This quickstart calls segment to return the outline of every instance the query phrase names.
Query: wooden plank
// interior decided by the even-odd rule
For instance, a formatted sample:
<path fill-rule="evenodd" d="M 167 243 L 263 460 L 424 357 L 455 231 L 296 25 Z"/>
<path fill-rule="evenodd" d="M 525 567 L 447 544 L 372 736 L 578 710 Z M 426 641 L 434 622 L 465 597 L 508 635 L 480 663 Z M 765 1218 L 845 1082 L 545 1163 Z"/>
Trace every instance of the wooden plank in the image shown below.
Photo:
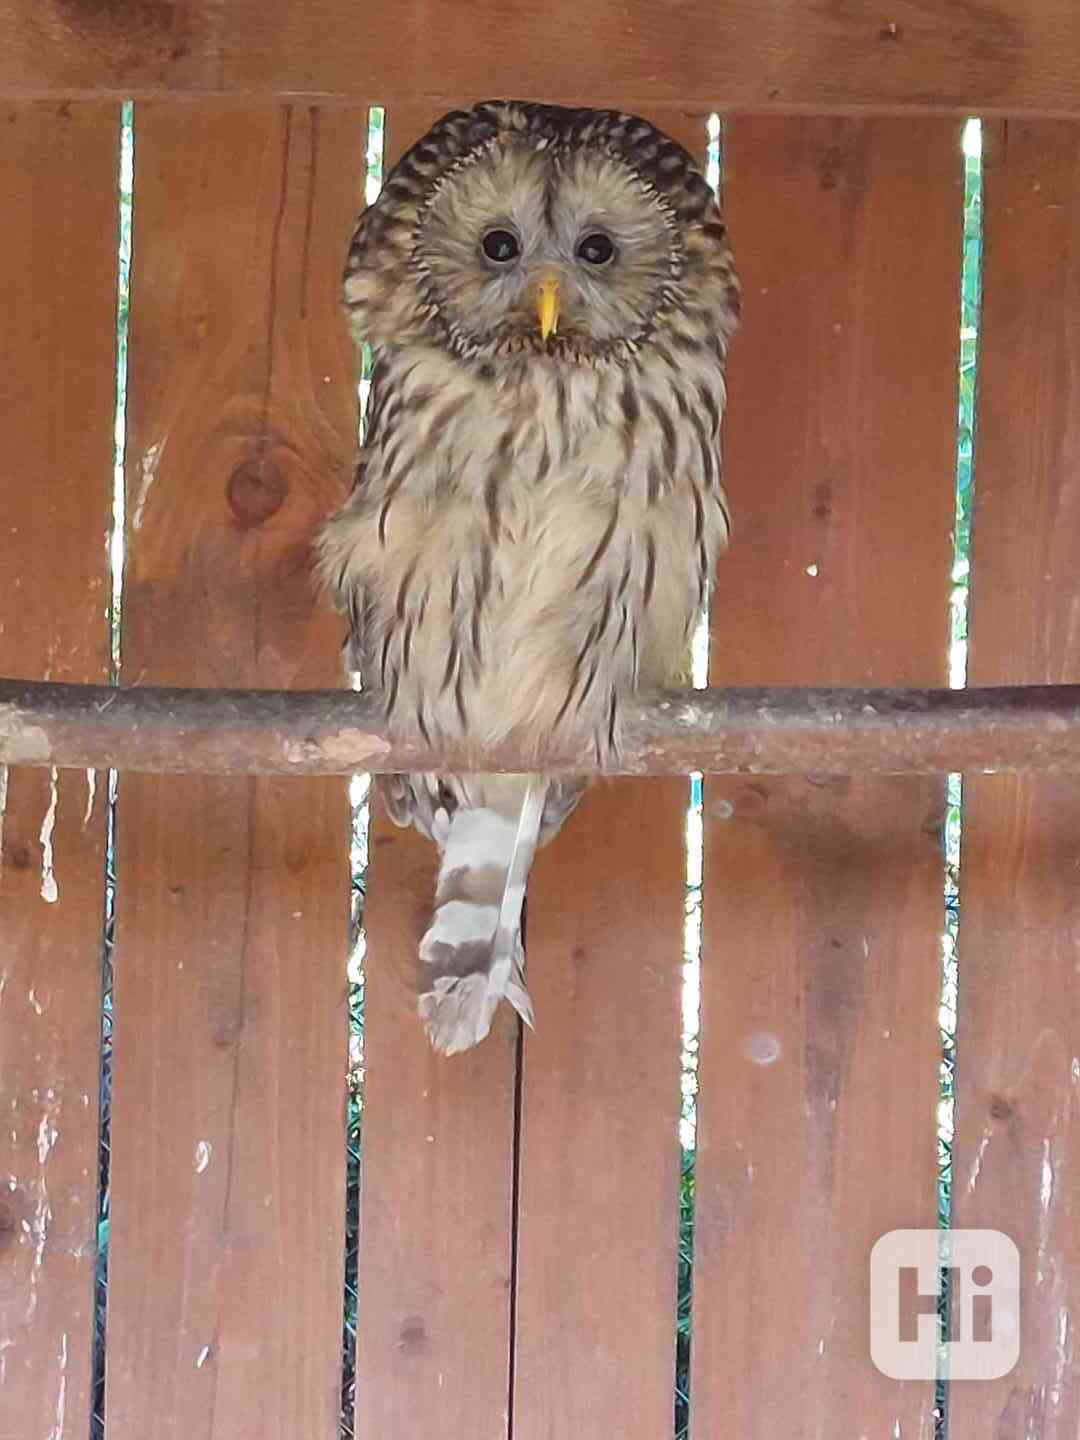
<path fill-rule="evenodd" d="M 417 832 L 396 830 L 377 807 L 373 819 L 366 919 L 368 940 L 365 983 L 365 1075 L 362 1126 L 361 1224 L 358 1283 L 356 1435 L 437 1435 L 453 1440 L 505 1436 L 508 1393 L 513 1130 L 517 1037 L 515 1020 L 504 1012 L 486 1043 L 449 1061 L 433 1052 L 417 1018 L 414 973 L 417 945 L 429 919 L 434 883 L 434 850 Z"/>
<path fill-rule="evenodd" d="M 0 93 L 11 96 L 244 96 L 278 94 L 309 100 L 380 98 L 415 102 L 435 95 L 498 94 L 641 109 L 728 108 L 839 112 L 981 112 L 1074 115 L 1080 113 L 1080 15 L 1071 0 L 989 0 L 979 5 L 926 4 L 924 0 L 849 0 L 845 5 L 806 5 L 803 0 L 729 0 L 722 7 L 700 0 L 595 0 L 588 8 L 563 0 L 540 7 L 522 0 L 414 0 L 365 10 L 362 25 L 348 0 L 313 0 L 303 8 L 284 0 L 209 0 L 129 6 L 60 0 L 43 10 L 37 0 L 1 0 L 0 31 L 8 38 L 0 58 Z"/>
<path fill-rule="evenodd" d="M 512 1185 L 517 1024 L 503 1012 L 483 1046 L 448 1060 L 433 1053 L 417 1017 L 415 991 L 417 946 L 430 917 L 436 870 L 435 848 L 414 832 L 394 828 L 376 801 L 373 807 L 366 913 L 365 1066 L 362 1130 L 361 1230 L 358 1279 L 356 1435 L 364 1436 L 434 1435 L 455 1440 L 506 1436 L 509 1365 Z M 396 106 L 387 112 L 386 171 L 449 105 Z"/>
<path fill-rule="evenodd" d="M 589 1434 L 602 1414 L 606 1432 L 631 1440 L 650 1440 L 671 1430 L 674 1405 L 677 1253 L 679 1215 L 681 999 L 685 886 L 685 818 L 689 795 L 686 777 L 600 783 L 554 841 L 538 855 L 529 887 L 526 938 L 528 978 L 536 1015 L 536 1031 L 526 1036 L 523 1058 L 516 1294 L 514 1440 Z M 706 115 L 655 120 L 705 163 Z"/>
<path fill-rule="evenodd" d="M 85 1424 L 89 1409 L 97 1191 L 97 1113 L 104 872 L 104 796 L 94 775 L 0 768 L 0 1389 L 0 1438 L 63 1433 L 65 1424 Z M 119 114 L 111 105 L 4 106 L 0 106 L 0 191 L 6 199 L 0 261 L 8 278 L 4 303 L 5 362 L 0 369 L 0 420 L 7 438 L 0 467 L 4 515 L 0 530 L 0 669 L 9 674 L 101 683 L 108 678 L 106 539 L 111 485 L 116 272 L 116 199 Z M 52 886 L 44 867 L 51 848 Z"/>
<path fill-rule="evenodd" d="M 703 975 L 691 1413 L 693 1436 L 742 1436 L 933 1435 L 932 1386 L 890 1381 L 872 1369 L 867 1331 L 869 1251 L 889 1228 L 936 1224 L 937 1013 L 942 916 L 941 781 L 910 779 L 855 780 L 821 774 L 792 780 L 739 779 L 707 781 Z M 745 288 L 745 326 L 732 354 L 725 466 L 735 521 L 731 555 L 721 562 L 714 606 L 713 683 L 943 683 L 950 558 L 962 197 L 959 129 L 951 122 L 733 121 L 725 154 L 727 207 Z"/>
<path fill-rule="evenodd" d="M 1080 1195 L 1076 1096 L 1080 1069 L 1080 1007 L 1075 990 L 1080 914 L 1077 892 L 1077 835 L 1080 824 L 1080 785 L 1073 778 L 965 777 L 953 1224 L 1002 1229 L 1016 1241 L 1021 1255 L 1020 1362 L 1000 1381 L 952 1386 L 950 1434 L 960 1440 L 993 1434 L 1037 1434 L 1047 1440 L 1076 1435 L 1080 1424 L 1080 1381 L 1073 1338 L 1080 1318 Z M 985 127 L 986 238 L 980 371 L 969 679 L 1055 682 L 1075 677 L 1080 660 L 1075 540 L 1080 524 L 1080 391 L 1074 362 L 1080 339 L 1080 131 L 1073 125 L 1018 123 Z"/>
<path fill-rule="evenodd" d="M 344 781 L 127 777 L 120 790 L 108 1390 L 109 1437 L 227 1437 L 232 1440 L 338 1436 L 344 1247 L 347 877 L 348 814 Z M 123 632 L 125 681 L 277 686 L 332 685 L 339 677 L 339 636 L 312 585 L 310 543 L 315 525 L 346 489 L 355 432 L 355 360 L 339 313 L 336 281 L 362 182 L 365 113 L 265 107 L 223 116 L 161 106 L 136 109 L 135 220 L 129 418 L 129 544 Z"/>
<path fill-rule="evenodd" d="M 536 1013 L 536 1032 L 526 1037 L 523 1071 L 514 1422 L 514 1437 L 584 1434 L 599 1413 L 615 1434 L 637 1440 L 670 1432 L 674 1402 L 676 1246 L 678 1237 L 681 998 L 687 780 L 674 778 L 600 782 L 552 845 L 538 855 L 530 888 L 527 930 L 528 975 Z"/>

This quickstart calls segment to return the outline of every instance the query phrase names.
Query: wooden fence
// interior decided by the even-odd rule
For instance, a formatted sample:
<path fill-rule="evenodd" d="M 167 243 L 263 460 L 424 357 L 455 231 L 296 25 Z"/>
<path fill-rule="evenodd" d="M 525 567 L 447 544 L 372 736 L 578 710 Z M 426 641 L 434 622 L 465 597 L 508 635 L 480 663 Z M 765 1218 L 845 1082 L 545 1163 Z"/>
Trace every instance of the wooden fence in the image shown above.
<path fill-rule="evenodd" d="M 445 108 L 490 91 L 634 106 L 703 156 L 709 109 L 739 109 L 725 129 L 724 198 L 746 294 L 746 322 L 732 355 L 725 463 L 737 530 L 713 602 L 712 682 L 719 685 L 944 686 L 951 554 L 962 209 L 961 115 L 1080 116 L 1080 21 L 1068 0 L 975 6 L 749 4 L 402 4 L 358 19 L 350 5 L 0 3 L 0 252 L 5 358 L 0 371 L 0 676 L 109 684 L 108 606 L 116 330 L 118 97 L 137 96 L 122 683 L 289 689 L 338 685 L 338 626 L 312 596 L 311 530 L 349 485 L 357 367 L 338 309 L 337 282 L 349 225 L 362 200 L 367 104 L 386 104 L 390 161 Z M 433 885 L 433 851 L 377 816 L 371 830 L 356 1430 L 366 1440 L 573 1440 L 670 1436 L 674 1371 L 686 782 L 673 776 L 602 784 L 537 864 L 529 895 L 529 966 L 538 1026 L 523 1042 L 505 1014 L 483 1047 L 448 1064 L 428 1050 L 409 995 L 414 948 Z M 340 1424 L 349 808 L 340 778 L 121 774 L 117 809 L 107 1402 L 108 1440 L 332 1440 Z M 943 782 L 935 776 L 855 777 L 707 776 L 691 1408 L 692 1437 L 932 1437 L 935 1383 L 885 1379 L 868 1356 L 868 1253 L 885 1230 L 936 1225 Z M 972 774 L 966 784 L 953 1223 L 1007 1230 L 1023 1260 L 1021 1361 L 1004 1380 L 951 1387 L 950 1440 L 1075 1436 L 1080 1425 L 1080 1137 L 1080 780 Z M 90 1416 L 106 810 L 103 774 L 11 767 L 0 803 L 0 1440 L 85 1437 Z M 1080 681 L 1080 377 L 1080 121 L 1003 117 L 985 125 L 986 236 L 970 680 L 985 685 Z"/>

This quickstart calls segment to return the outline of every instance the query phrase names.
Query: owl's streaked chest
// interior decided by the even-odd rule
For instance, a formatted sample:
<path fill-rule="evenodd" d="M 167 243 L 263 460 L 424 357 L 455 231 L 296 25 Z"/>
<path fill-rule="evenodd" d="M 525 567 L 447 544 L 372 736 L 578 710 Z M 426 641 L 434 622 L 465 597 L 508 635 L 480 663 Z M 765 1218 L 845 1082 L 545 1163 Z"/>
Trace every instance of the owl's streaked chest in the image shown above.
<path fill-rule="evenodd" d="M 540 738 L 558 724 L 614 739 L 614 696 L 640 684 L 662 684 L 677 669 L 726 531 L 716 435 L 722 403 L 719 373 L 676 371 L 672 365 L 562 366 L 542 356 L 493 377 L 473 373 L 433 352 L 401 352 L 378 362 L 357 489 L 324 539 L 324 563 L 339 586 L 356 596 L 354 656 L 367 684 L 384 692 L 391 721 L 430 734 L 459 733 L 484 745 L 509 732 Z"/>
<path fill-rule="evenodd" d="M 408 497 L 437 510 L 447 506 L 478 506 L 507 526 L 526 523 L 539 507 L 562 504 L 567 491 L 600 499 L 615 492 L 632 509 L 654 505 L 683 483 L 706 489 L 718 488 L 718 428 L 724 390 L 718 368 L 702 362 L 681 371 L 664 364 L 574 365 L 532 356 L 493 375 L 466 369 L 435 351 L 398 355 L 377 369 L 373 408 L 363 458 L 363 484 L 369 503 Z"/>

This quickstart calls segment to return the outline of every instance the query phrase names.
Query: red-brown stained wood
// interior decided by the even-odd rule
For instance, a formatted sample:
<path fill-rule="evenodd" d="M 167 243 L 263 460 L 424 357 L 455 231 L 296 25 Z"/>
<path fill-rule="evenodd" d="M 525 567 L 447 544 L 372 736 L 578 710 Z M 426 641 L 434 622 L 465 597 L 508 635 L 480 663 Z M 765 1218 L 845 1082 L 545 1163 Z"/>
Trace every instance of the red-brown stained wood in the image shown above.
<path fill-rule="evenodd" d="M 59 96 L 102 90 L 116 97 L 172 94 L 238 97 L 279 93 L 312 100 L 421 100 L 446 93 L 519 95 L 569 103 L 679 109 L 686 106 L 831 112 L 900 110 L 1080 114 L 1080 18 L 1073 0 L 983 0 L 978 4 L 927 4 L 925 0 L 847 0 L 842 4 L 807 5 L 804 0 L 680 0 L 595 0 L 585 7 L 571 0 L 470 0 L 403 0 L 358 12 L 350 0 L 229 0 L 141 0 L 123 5 L 96 0 L 2 0 L 0 30 L 8 39 L 0 60 L 0 93 Z"/>
<path fill-rule="evenodd" d="M 429 922 L 434 884 L 433 847 L 414 831 L 396 830 L 376 803 L 373 815 L 366 924 L 365 1049 L 360 1245 L 358 1277 L 356 1435 L 442 1436 L 449 1440 L 505 1435 L 509 1366 L 513 1125 L 517 1026 L 511 1014 L 501 1013 L 484 1045 L 448 1060 L 432 1050 L 416 1013 L 415 970 L 419 941 Z"/>
<path fill-rule="evenodd" d="M 120 787 L 107 1425 L 114 1440 L 199 1436 L 235 1440 L 330 1440 L 338 1434 L 344 1209 L 348 811 L 344 781 L 127 776 Z M 339 630 L 312 585 L 310 543 L 315 525 L 347 489 L 355 432 L 355 360 L 337 303 L 341 257 L 362 187 L 365 113 L 286 107 L 208 114 L 159 105 L 136 109 L 135 215 L 128 443 L 128 563 L 124 606 L 123 681 L 301 687 L 338 682 Z"/>
<path fill-rule="evenodd" d="M 686 778 L 601 782 L 555 839 L 537 858 L 529 887 L 526 929 L 527 970 L 537 1029 L 524 1040 L 521 1113 L 514 1417 L 514 1440 L 589 1434 L 602 1416 L 604 1432 L 631 1440 L 649 1440 L 670 1431 L 674 1402 L 675 1331 L 680 1159 L 679 1143 L 682 962 L 684 937 Z M 706 116 L 681 115 L 655 121 L 705 163 Z"/>
<path fill-rule="evenodd" d="M 942 918 L 941 781 L 863 780 L 816 775 L 802 780 L 716 779 L 705 782 L 706 836 L 691 1426 L 696 1438 L 933 1434 L 931 1383 L 895 1383 L 872 1369 L 868 1334 L 868 1259 L 873 1242 L 892 1227 L 936 1224 L 937 1009 Z M 953 482 L 962 170 L 958 127 L 948 122 L 732 121 L 725 148 L 725 205 L 744 286 L 744 328 L 732 349 L 725 442 L 734 534 L 713 602 L 713 684 L 943 684 Z"/>
<path fill-rule="evenodd" d="M 1080 1384 L 1074 1335 L 1080 1318 L 1080 1109 L 1080 1007 L 1077 978 L 1080 919 L 1080 784 L 1068 778 L 965 776 L 957 1052 L 957 1130 L 953 1160 L 953 1224 L 1004 1230 L 1020 1247 L 1020 1364 L 1002 1380 L 951 1387 L 950 1434 L 957 1440 L 1032 1434 L 1050 1440 L 1076 1435 L 1080 1422 Z M 985 127 L 986 224 L 974 530 L 970 681 L 1062 682 L 1080 673 L 1080 592 L 1076 542 L 1080 529 L 1080 396 L 1074 362 L 1080 340 L 1080 131 L 1074 125 L 1014 123 Z M 1000 1321 L 1009 1302 L 999 1294 L 994 1315 Z"/>
<path fill-rule="evenodd" d="M 104 872 L 104 776 L 0 768 L 0 1438 L 72 1434 L 89 1416 L 97 1189 L 98 1084 Z M 5 206 L 0 252 L 4 275 L 4 362 L 0 369 L 0 420 L 6 439 L 0 466 L 0 671 L 25 677 L 101 683 L 108 678 L 106 540 L 111 482 L 116 270 L 116 174 L 120 114 L 112 105 L 0 105 L 0 188 Z M 43 867 L 50 844 L 53 890 Z"/>
<path fill-rule="evenodd" d="M 371 809 L 370 868 L 366 907 L 365 1048 L 360 1247 L 358 1271 L 356 1426 L 357 1436 L 440 1436 L 447 1440 L 493 1440 L 506 1434 L 509 1379 L 512 1185 L 517 1022 L 504 1008 L 484 1045 L 449 1060 L 433 1053 L 416 1014 L 415 972 L 419 941 L 430 919 L 437 851 L 414 831 L 394 828 L 377 800 Z M 452 103 L 389 108 L 385 171 Z"/>
<path fill-rule="evenodd" d="M 526 1037 L 523 1060 L 514 1422 L 514 1437 L 586 1434 L 602 1415 L 605 1432 L 640 1440 L 670 1431 L 674 1391 L 676 1250 L 678 1236 L 680 992 L 682 968 L 686 780 L 666 779 L 602 781 L 536 862 L 528 893 L 527 966 L 537 1029 Z"/>

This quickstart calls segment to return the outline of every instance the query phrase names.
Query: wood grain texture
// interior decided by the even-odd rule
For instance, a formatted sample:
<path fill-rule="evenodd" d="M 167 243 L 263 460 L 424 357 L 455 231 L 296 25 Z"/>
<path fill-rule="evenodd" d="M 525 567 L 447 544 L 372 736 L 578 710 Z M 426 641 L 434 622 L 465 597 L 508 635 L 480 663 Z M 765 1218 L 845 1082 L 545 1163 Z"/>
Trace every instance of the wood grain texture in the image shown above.
<path fill-rule="evenodd" d="M 487 1042 L 449 1061 L 432 1051 L 417 1016 L 415 974 L 419 941 L 429 921 L 435 885 L 436 849 L 414 831 L 397 830 L 377 802 L 373 805 L 366 914 L 364 1089 L 362 1132 L 361 1234 L 358 1270 L 356 1433 L 360 1436 L 440 1436 L 447 1440 L 494 1440 L 507 1434 L 510 1353 L 511 1247 L 517 1021 L 503 1009 Z M 450 104 L 391 107 L 386 114 L 386 171 Z"/>
<path fill-rule="evenodd" d="M 362 24 L 348 0 L 316 0 L 301 7 L 287 0 L 190 0 L 146 0 L 124 5 L 87 0 L 2 0 L 0 26 L 7 39 L 0 58 L 0 94 L 62 96 L 95 92 L 123 96 L 287 94 L 295 98 L 406 101 L 453 94 L 515 95 L 571 103 L 678 109 L 683 106 L 816 111 L 936 111 L 1059 114 L 1080 114 L 1080 16 L 1072 0 L 988 0 L 965 5 L 899 0 L 885 7 L 871 0 L 808 6 L 801 0 L 733 0 L 720 6 L 697 0 L 602 0 L 585 7 L 561 0 L 540 7 L 528 0 L 414 0 L 365 10 Z"/>
<path fill-rule="evenodd" d="M 535 1005 L 536 1031 L 526 1036 L 523 1072 L 514 1420 L 514 1436 L 526 1439 L 587 1433 L 599 1414 L 611 1433 L 637 1440 L 670 1432 L 674 1398 L 676 1249 L 678 1234 L 681 1011 L 686 780 L 669 779 L 601 781 L 561 833 L 537 858 L 529 889 L 526 941 L 528 983 Z"/>
<path fill-rule="evenodd" d="M 109 1437 L 329 1440 L 338 1433 L 343 1276 L 348 811 L 344 781 L 127 777 L 120 789 L 108 1391 Z M 129 549 L 124 611 L 124 680 L 267 686 L 333 685 L 338 676 L 338 627 L 313 593 L 310 550 L 313 527 L 346 489 L 355 434 L 355 362 L 338 308 L 340 259 L 362 186 L 365 114 L 287 107 L 199 115 L 164 106 L 136 108 L 135 220 L 129 401 Z"/>
<path fill-rule="evenodd" d="M 0 768 L 0 1391 L 0 1438 L 60 1434 L 65 1423 L 85 1425 L 89 1409 L 97 1189 L 97 1114 L 104 875 L 104 786 L 91 807 L 86 773 Z M 111 482 L 116 270 L 116 173 L 120 115 L 112 105 L 2 105 L 0 109 L 0 191 L 6 199 L 0 258 L 5 275 L 4 326 L 6 358 L 0 370 L 0 423 L 7 438 L 0 465 L 4 517 L 0 529 L 0 669 L 9 674 L 98 684 L 108 679 L 106 540 Z M 51 842 L 56 901 L 43 898 L 43 835 Z"/>
<path fill-rule="evenodd" d="M 804 779 L 707 781 L 703 967 L 691 1425 L 693 1435 L 790 1436 L 933 1434 L 932 1385 L 888 1381 L 870 1365 L 868 1329 L 868 1257 L 873 1242 L 891 1227 L 935 1225 L 938 970 L 942 916 L 941 781 L 857 780 L 821 774 Z M 745 290 L 745 328 L 732 350 L 725 470 L 735 520 L 731 554 L 721 562 L 713 613 L 713 683 L 944 683 L 955 410 L 962 182 L 958 127 L 949 122 L 759 120 L 732 121 L 726 148 L 725 197 Z"/>
<path fill-rule="evenodd" d="M 634 1440 L 670 1433 L 674 1404 L 677 1253 L 679 1216 L 681 999 L 685 881 L 685 816 L 689 793 L 685 776 L 600 783 L 537 860 L 529 884 L 526 924 L 527 978 L 536 1013 L 536 1030 L 524 1039 L 521 1115 L 514 1416 L 514 1440 L 589 1434 L 602 1414 L 605 1432 Z M 706 116 L 683 114 L 653 118 L 705 164 Z"/>
<path fill-rule="evenodd" d="M 957 1226 L 1001 1228 L 1016 1241 L 1021 1255 L 1020 1362 L 1001 1381 L 952 1386 L 950 1434 L 958 1440 L 1031 1434 L 1052 1440 L 1075 1436 L 1080 1426 L 1080 1381 L 1074 1337 L 1080 1318 L 1080 1108 L 1080 1002 L 1077 997 L 1077 947 L 1080 942 L 1080 785 L 1073 778 L 965 777 L 953 1221 Z M 1080 341 L 1080 131 L 1072 125 L 1019 123 L 985 128 L 985 246 L 969 680 L 1061 681 L 1080 674 L 1080 584 L 1075 540 L 1080 530 L 1080 391 L 1074 362 Z"/>
<path fill-rule="evenodd" d="M 379 808 L 373 818 L 368 891 L 360 1250 L 358 1276 L 356 1435 L 438 1435 L 453 1440 L 505 1436 L 507 1427 L 511 1267 L 512 1172 L 517 1021 L 503 1010 L 484 1045 L 448 1060 L 432 1050 L 417 1017 L 415 975 L 418 943 L 429 921 L 434 884 L 433 847 L 415 832 L 395 829 Z"/>

